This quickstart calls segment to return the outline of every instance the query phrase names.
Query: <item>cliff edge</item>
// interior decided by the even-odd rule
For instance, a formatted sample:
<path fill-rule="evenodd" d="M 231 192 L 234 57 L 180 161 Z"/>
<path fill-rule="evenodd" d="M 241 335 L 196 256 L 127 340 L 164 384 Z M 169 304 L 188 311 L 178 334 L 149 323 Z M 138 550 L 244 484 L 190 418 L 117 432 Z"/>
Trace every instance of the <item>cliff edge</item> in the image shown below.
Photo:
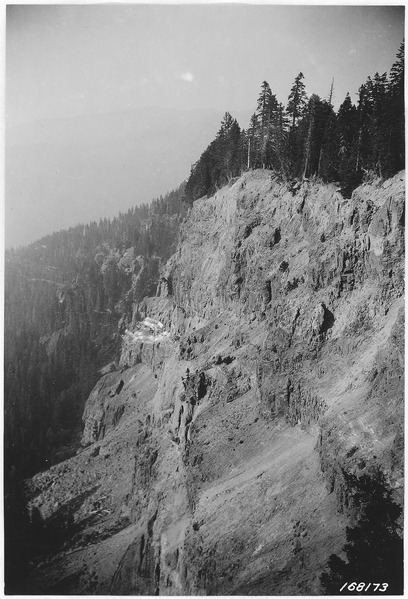
<path fill-rule="evenodd" d="M 83 447 L 76 456 L 26 481 L 30 517 L 37 536 L 37 547 L 26 587 L 33 593 L 184 595 L 310 595 L 322 593 L 321 578 L 330 554 L 343 555 L 347 529 L 360 520 L 366 485 L 380 477 L 395 504 L 401 507 L 403 498 L 404 248 L 404 172 L 387 181 L 361 185 L 347 200 L 332 186 L 308 180 L 291 186 L 279 180 L 270 170 L 250 171 L 208 199 L 196 200 L 182 227 L 178 248 L 164 269 L 156 296 L 136 304 L 123 341 L 119 368 L 104 375 L 91 393 L 84 412 Z"/>

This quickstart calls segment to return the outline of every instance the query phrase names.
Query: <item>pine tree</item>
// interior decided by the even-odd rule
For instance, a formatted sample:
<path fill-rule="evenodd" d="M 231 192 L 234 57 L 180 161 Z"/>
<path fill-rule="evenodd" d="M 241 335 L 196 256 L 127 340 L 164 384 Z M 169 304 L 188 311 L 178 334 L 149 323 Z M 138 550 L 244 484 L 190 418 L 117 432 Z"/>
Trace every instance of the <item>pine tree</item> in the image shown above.
<path fill-rule="evenodd" d="M 369 148 L 368 119 L 368 114 L 370 110 L 368 98 L 368 91 L 364 83 L 359 89 L 359 97 L 357 110 L 358 114 L 358 129 L 356 147 L 356 154 L 355 171 L 358 172 L 363 168 L 362 163 L 367 164 L 364 154 L 366 155 Z"/>
<path fill-rule="evenodd" d="M 388 122 L 390 130 L 391 144 L 390 160 L 391 174 L 397 172 L 405 167 L 405 130 L 404 77 L 404 42 L 402 42 L 396 57 L 397 59 L 393 65 L 390 72 L 388 91 Z"/>
<path fill-rule="evenodd" d="M 288 151 L 288 120 L 283 105 L 279 103 L 275 112 L 272 125 L 272 133 L 271 146 L 272 154 L 271 159 L 272 167 L 276 168 L 286 180 L 290 175 L 290 165 Z"/>
<path fill-rule="evenodd" d="M 310 176 L 314 173 L 313 158 L 317 125 L 318 106 L 321 99 L 313 93 L 309 100 L 307 115 L 307 133 L 304 148 L 304 161 L 303 178 Z"/>
<path fill-rule="evenodd" d="M 295 80 L 288 97 L 288 102 L 286 111 L 291 121 L 291 125 L 287 139 L 287 154 L 291 176 L 298 177 L 303 175 L 304 169 L 304 151 L 306 140 L 308 136 L 309 123 L 308 110 L 307 112 L 308 102 L 305 87 L 303 81 L 304 77 L 303 73 L 299 73 Z"/>
<path fill-rule="evenodd" d="M 297 123 L 298 119 L 302 116 L 307 106 L 307 96 L 304 83 L 303 84 L 304 75 L 300 72 L 296 78 L 288 97 L 287 112 L 292 118 L 292 128 L 294 128 Z"/>
<path fill-rule="evenodd" d="M 372 109 L 372 133 L 373 147 L 374 151 L 373 156 L 376 172 L 381 177 L 388 176 L 390 170 L 389 166 L 390 158 L 390 150 L 391 142 L 387 111 L 387 88 L 388 86 L 387 73 L 380 75 L 377 72 L 374 77 L 371 93 Z"/>
<path fill-rule="evenodd" d="M 185 199 L 187 203 L 191 205 L 195 200 L 207 195 L 212 186 L 212 180 L 211 176 L 213 163 L 212 148 L 208 147 L 202 154 L 197 162 L 192 166 L 189 178 L 187 181 L 185 188 Z"/>
<path fill-rule="evenodd" d="M 241 131 L 238 122 L 231 116 L 229 112 L 226 112 L 221 123 L 221 127 L 217 134 L 215 142 L 216 159 L 219 166 L 219 172 L 215 182 L 219 186 L 223 185 L 233 177 L 238 175 L 240 172 L 242 158 L 241 155 Z"/>
<path fill-rule="evenodd" d="M 339 158 L 338 151 L 339 143 L 337 121 L 336 115 L 332 107 L 330 105 L 330 110 L 326 121 L 322 138 L 321 149 L 317 174 L 324 182 L 338 181 L 339 177 L 338 167 L 339 165 Z"/>
<path fill-rule="evenodd" d="M 339 161 L 338 165 L 339 179 L 344 195 L 350 197 L 352 191 L 361 182 L 361 173 L 355 170 L 358 142 L 358 118 L 357 109 L 352 102 L 349 94 L 347 93 L 346 97 L 339 109 L 337 119 L 338 138 L 339 142 L 338 153 Z"/>
<path fill-rule="evenodd" d="M 215 138 L 202 154 L 199 160 L 192 166 L 189 178 L 185 186 L 185 199 L 187 203 L 191 204 L 197 199 L 209 194 L 213 193 L 220 187 L 226 184 L 231 178 L 240 174 L 243 158 L 243 136 L 237 121 L 226 111 L 221 122 L 220 128 Z"/>
<path fill-rule="evenodd" d="M 330 89 L 327 101 L 328 101 L 329 105 L 333 107 L 333 103 L 334 87 L 334 78 L 333 78 Z"/>
<path fill-rule="evenodd" d="M 260 151 L 259 158 L 259 165 L 265 168 L 269 162 L 269 143 L 271 131 L 271 122 L 273 109 L 276 103 L 276 99 L 272 94 L 269 84 L 265 80 L 261 87 L 261 91 L 258 99 L 256 115 L 257 119 L 257 133 L 259 141 L 259 147 Z"/>
<path fill-rule="evenodd" d="M 257 135 L 257 117 L 254 112 L 251 117 L 249 126 L 246 132 L 246 138 L 247 160 L 247 169 L 256 168 L 256 162 L 259 150 L 259 141 Z"/>
<path fill-rule="evenodd" d="M 281 169 L 281 162 L 285 162 L 284 155 L 284 143 L 286 135 L 287 122 L 282 106 L 278 102 L 276 96 L 272 93 L 268 83 L 264 81 L 261 87 L 261 91 L 258 100 L 256 114 L 252 117 L 250 126 L 251 136 L 251 145 L 252 165 L 256 167 Z"/>

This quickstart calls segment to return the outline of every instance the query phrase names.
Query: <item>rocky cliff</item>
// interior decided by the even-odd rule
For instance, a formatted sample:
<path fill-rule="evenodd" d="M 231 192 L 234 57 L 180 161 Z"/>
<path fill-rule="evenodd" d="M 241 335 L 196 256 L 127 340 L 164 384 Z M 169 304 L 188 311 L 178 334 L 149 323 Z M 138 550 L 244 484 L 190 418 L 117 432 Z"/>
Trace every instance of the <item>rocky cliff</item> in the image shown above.
<path fill-rule="evenodd" d="M 211 595 L 305 595 L 322 593 L 320 579 L 330 554 L 342 555 L 347 528 L 359 519 L 362 482 L 380 473 L 396 504 L 402 504 L 404 244 L 404 175 L 358 187 L 347 200 L 334 187 L 307 180 L 292 187 L 278 180 L 271 171 L 251 171 L 209 198 L 196 201 L 183 226 L 177 250 L 166 266 L 156 295 L 136 305 L 124 339 L 119 366 L 101 378 L 89 397 L 84 414 L 83 446 L 76 456 L 27 481 L 30 517 L 37 536 L 37 547 L 26 587 L 31 593 Z"/>

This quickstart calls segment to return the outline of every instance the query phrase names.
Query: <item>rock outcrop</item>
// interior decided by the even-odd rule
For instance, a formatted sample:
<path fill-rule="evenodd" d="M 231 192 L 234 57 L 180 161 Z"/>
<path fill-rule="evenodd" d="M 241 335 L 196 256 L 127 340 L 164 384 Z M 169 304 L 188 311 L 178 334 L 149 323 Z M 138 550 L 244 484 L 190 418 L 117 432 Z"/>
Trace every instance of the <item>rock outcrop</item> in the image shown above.
<path fill-rule="evenodd" d="M 137 305 L 125 336 L 118 371 L 105 373 L 90 395 L 84 414 L 83 449 L 73 458 L 27 481 L 30 514 L 45 542 L 33 564 L 28 583 L 32 593 L 210 595 L 256 594 L 263 595 L 320 594 L 320 576 L 331 553 L 341 554 L 347 526 L 359 516 L 355 498 L 359 480 L 376 469 L 382 472 L 397 504 L 402 504 L 404 241 L 404 177 L 402 173 L 387 182 L 360 186 L 347 201 L 334 186 L 305 181 L 296 192 L 268 171 L 249 172 L 211 198 L 196 201 L 182 228 L 178 249 L 163 270 L 157 296 Z"/>

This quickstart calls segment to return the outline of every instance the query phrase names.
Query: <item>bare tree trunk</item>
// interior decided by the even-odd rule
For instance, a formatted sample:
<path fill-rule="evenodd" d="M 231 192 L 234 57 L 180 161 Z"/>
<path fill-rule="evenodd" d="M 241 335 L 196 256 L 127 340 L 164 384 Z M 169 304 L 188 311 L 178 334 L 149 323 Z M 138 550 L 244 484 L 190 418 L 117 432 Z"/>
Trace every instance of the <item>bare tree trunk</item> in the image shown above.
<path fill-rule="evenodd" d="M 357 149 L 357 153 L 355 170 L 357 173 L 360 167 L 360 150 L 361 146 L 362 130 L 360 126 L 359 132 Z"/>
<path fill-rule="evenodd" d="M 319 153 L 318 167 L 317 171 L 317 175 L 319 178 L 320 174 L 321 163 L 322 155 L 323 155 L 322 148 L 320 148 Z"/>
<path fill-rule="evenodd" d="M 307 138 L 305 146 L 305 164 L 302 179 L 306 178 L 309 165 L 311 152 L 313 131 L 314 126 L 315 112 L 315 103 L 312 98 L 310 103 L 310 107 L 309 118 L 310 118 L 308 131 Z"/>

